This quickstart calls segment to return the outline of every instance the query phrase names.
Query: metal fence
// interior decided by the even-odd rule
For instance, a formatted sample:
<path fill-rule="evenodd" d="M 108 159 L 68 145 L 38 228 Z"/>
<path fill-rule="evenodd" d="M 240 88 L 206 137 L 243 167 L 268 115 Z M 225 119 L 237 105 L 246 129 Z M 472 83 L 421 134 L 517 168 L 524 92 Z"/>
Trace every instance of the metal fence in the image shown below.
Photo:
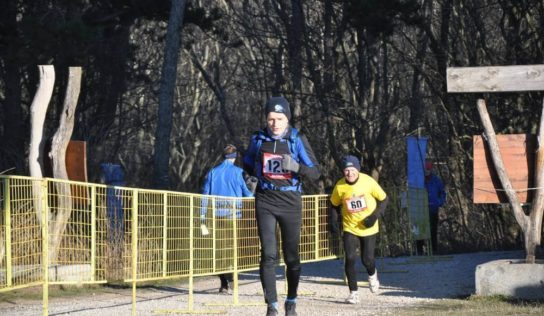
<path fill-rule="evenodd" d="M 43 285 L 43 313 L 48 314 L 48 284 L 79 284 L 102 283 L 117 280 L 133 283 L 133 315 L 136 311 L 136 282 L 189 277 L 189 311 L 192 307 L 193 277 L 232 272 L 236 275 L 240 272 L 258 269 L 260 248 L 254 211 L 254 198 L 231 198 L 167 191 L 147 190 L 68 181 L 12 176 L 0 176 L 0 292 L 38 285 Z M 302 225 L 300 245 L 301 262 L 310 262 L 337 258 L 342 255 L 339 241 L 331 236 L 327 228 L 328 195 L 323 195 L 303 196 Z M 412 236 L 410 218 L 398 188 L 387 190 L 391 201 L 381 224 L 379 247 L 382 256 L 412 253 Z M 412 194 L 422 207 L 426 207 L 426 195 Z"/>

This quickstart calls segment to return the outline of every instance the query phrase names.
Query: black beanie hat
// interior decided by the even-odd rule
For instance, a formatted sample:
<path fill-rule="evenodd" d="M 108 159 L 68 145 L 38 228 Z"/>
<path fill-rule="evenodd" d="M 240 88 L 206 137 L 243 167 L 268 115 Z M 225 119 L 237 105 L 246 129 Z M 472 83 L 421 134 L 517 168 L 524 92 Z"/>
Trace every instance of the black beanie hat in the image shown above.
<path fill-rule="evenodd" d="M 290 107 L 288 101 L 282 96 L 278 96 L 280 97 L 272 97 L 267 100 L 265 107 L 265 116 L 267 116 L 271 112 L 281 113 L 285 114 L 289 121 L 291 118 L 291 114 Z"/>
<path fill-rule="evenodd" d="M 342 170 L 343 170 L 349 167 L 353 167 L 359 171 L 360 171 L 361 167 L 360 163 L 358 158 L 352 155 L 347 155 L 349 156 L 345 156 L 342 161 Z"/>

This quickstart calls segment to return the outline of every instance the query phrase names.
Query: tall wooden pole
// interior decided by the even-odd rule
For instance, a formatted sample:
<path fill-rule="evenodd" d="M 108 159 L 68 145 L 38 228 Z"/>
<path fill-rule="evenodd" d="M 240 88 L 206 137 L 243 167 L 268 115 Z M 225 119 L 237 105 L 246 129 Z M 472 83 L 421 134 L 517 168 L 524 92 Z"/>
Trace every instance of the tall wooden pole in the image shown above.
<path fill-rule="evenodd" d="M 533 200 L 529 223 L 528 232 L 527 230 L 528 239 L 526 247 L 527 254 L 526 263 L 535 263 L 535 253 L 536 247 L 540 245 L 541 243 L 542 224 L 544 211 L 544 151 L 542 147 L 544 140 L 544 98 L 543 100 L 543 105 L 538 134 L 537 141 L 538 142 L 537 146 L 535 164 L 535 183 L 534 185 L 536 189 Z"/>

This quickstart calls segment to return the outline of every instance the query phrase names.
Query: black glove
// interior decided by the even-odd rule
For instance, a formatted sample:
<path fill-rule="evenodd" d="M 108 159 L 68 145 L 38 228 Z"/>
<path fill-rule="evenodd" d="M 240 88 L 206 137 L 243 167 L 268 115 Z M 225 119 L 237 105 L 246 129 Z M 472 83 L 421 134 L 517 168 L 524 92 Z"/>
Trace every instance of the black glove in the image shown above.
<path fill-rule="evenodd" d="M 329 209 L 328 218 L 328 229 L 332 236 L 337 237 L 340 235 L 341 231 L 341 216 L 338 216 L 338 212 L 336 208 L 332 207 Z"/>
<path fill-rule="evenodd" d="M 363 221 L 364 226 L 368 228 L 373 227 L 376 222 L 378 218 L 378 216 L 374 213 L 372 213 L 372 214 L 365 218 Z"/>
<path fill-rule="evenodd" d="M 246 181 L 246 184 L 249 190 L 254 194 L 256 190 L 258 182 L 258 178 L 257 178 L 253 176 L 249 176 Z"/>
<path fill-rule="evenodd" d="M 340 234 L 340 230 L 339 223 L 336 221 L 329 221 L 329 232 L 334 236 L 339 236 Z"/>
<path fill-rule="evenodd" d="M 367 217 L 363 220 L 363 225 L 368 228 L 372 227 L 375 223 L 379 216 L 384 213 L 386 207 L 387 207 L 389 198 L 386 196 L 387 197 L 383 200 L 378 202 L 378 205 L 376 209 Z"/>

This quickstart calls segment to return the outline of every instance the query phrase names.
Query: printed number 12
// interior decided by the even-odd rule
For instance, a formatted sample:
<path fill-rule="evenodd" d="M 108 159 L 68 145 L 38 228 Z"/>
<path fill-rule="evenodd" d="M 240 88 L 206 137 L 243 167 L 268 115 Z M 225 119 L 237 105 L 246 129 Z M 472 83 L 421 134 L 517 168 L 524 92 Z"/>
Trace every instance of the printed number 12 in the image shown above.
<path fill-rule="evenodd" d="M 280 161 L 278 160 L 268 160 L 268 168 L 271 172 L 276 173 L 283 172 L 283 170 L 280 170 Z"/>

